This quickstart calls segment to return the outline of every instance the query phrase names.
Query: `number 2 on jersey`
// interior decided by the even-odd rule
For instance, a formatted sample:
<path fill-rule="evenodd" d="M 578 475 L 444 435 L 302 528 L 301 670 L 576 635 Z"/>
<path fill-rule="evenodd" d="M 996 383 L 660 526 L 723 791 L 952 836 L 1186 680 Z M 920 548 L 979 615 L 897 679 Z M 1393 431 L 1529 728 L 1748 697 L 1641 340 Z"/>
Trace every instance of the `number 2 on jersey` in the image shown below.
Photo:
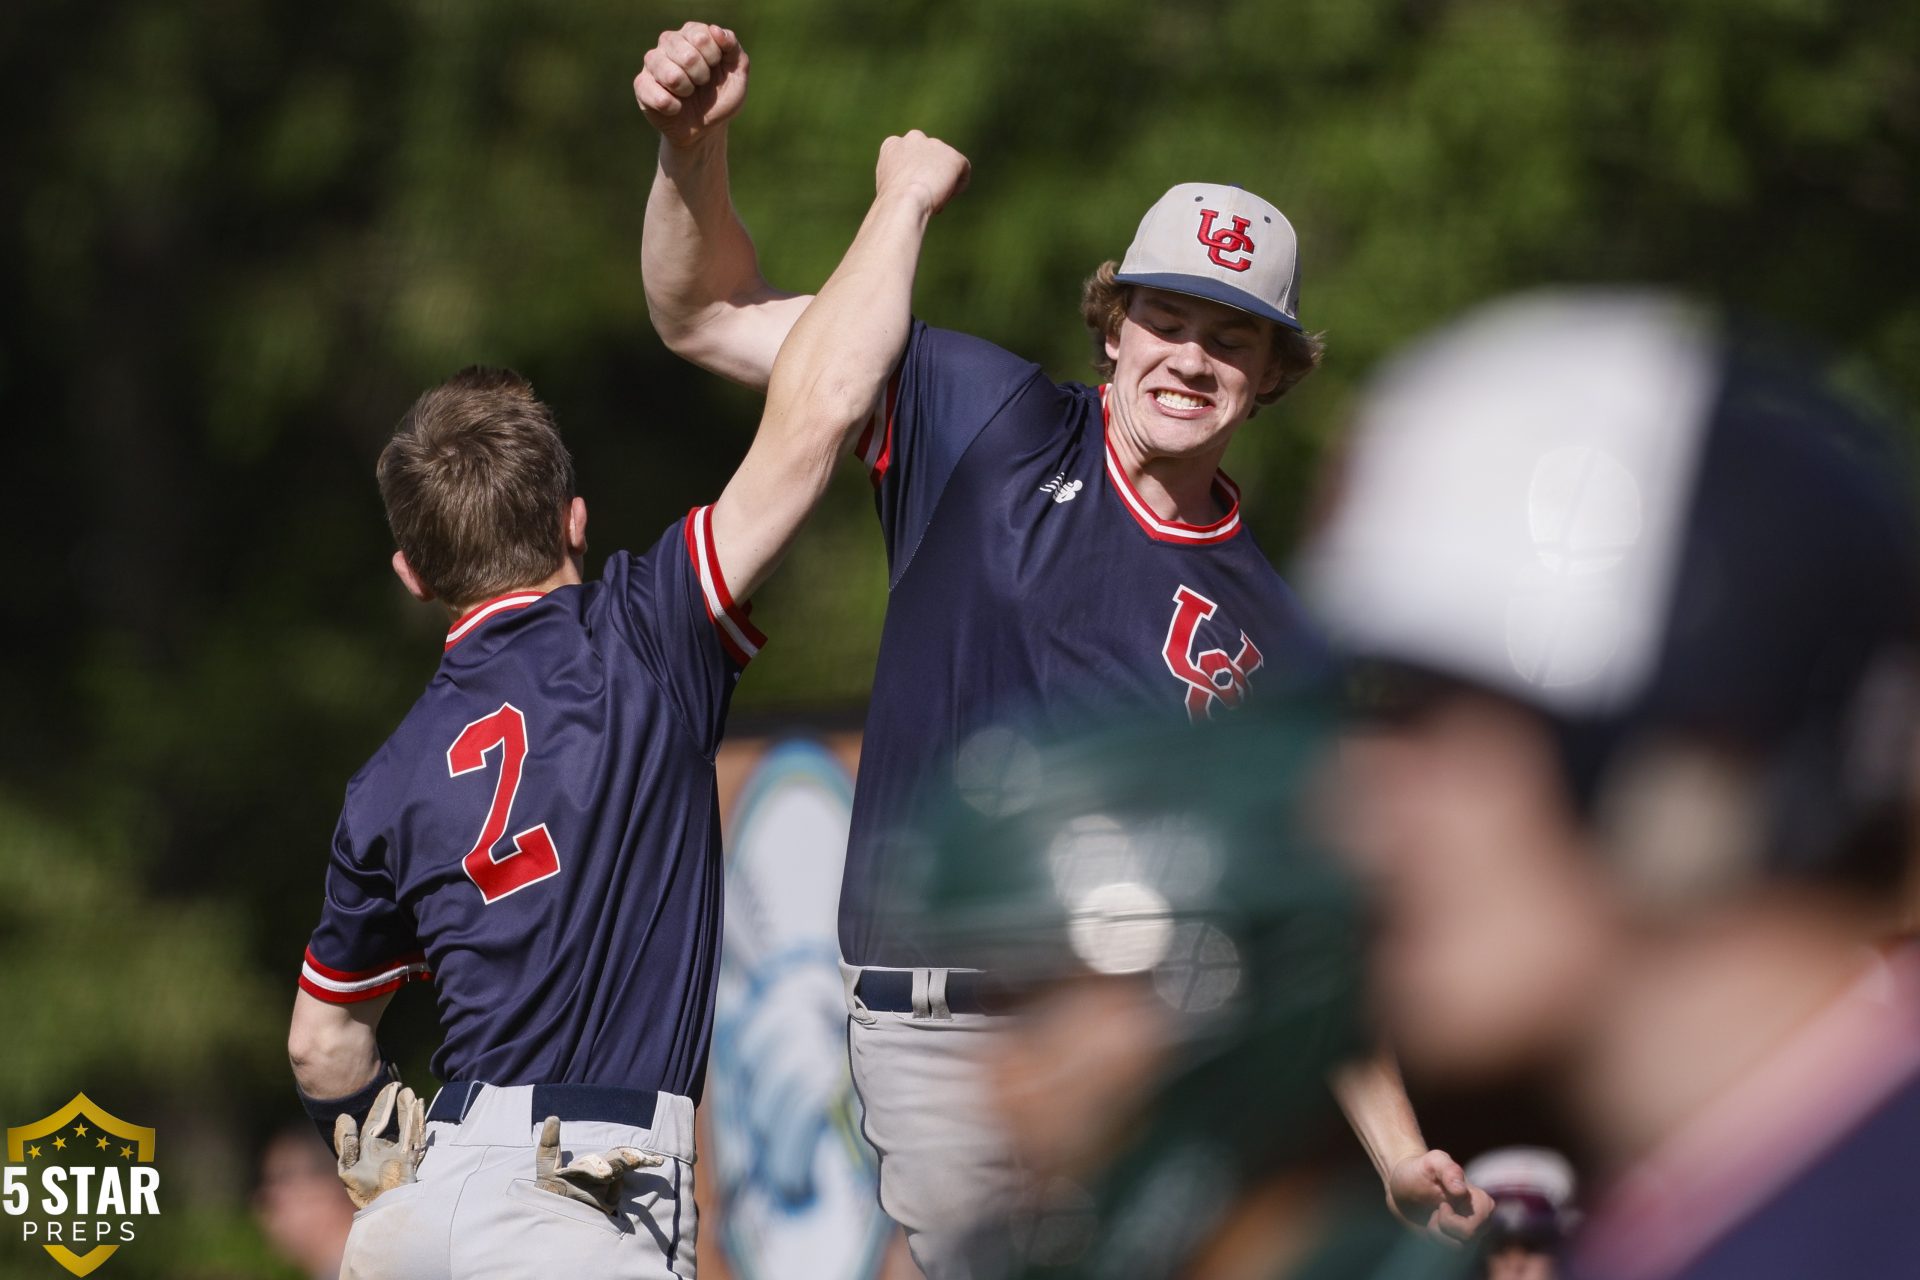
<path fill-rule="evenodd" d="M 456 777 L 484 768 L 487 753 L 500 748 L 499 772 L 493 799 L 477 843 L 463 859 L 463 868 L 489 905 L 523 888 L 559 873 L 558 851 L 544 822 L 513 836 L 513 848 L 497 859 L 491 852 L 506 831 L 527 752 L 526 718 L 512 703 L 505 703 L 496 711 L 467 725 L 446 752 L 450 777 Z"/>

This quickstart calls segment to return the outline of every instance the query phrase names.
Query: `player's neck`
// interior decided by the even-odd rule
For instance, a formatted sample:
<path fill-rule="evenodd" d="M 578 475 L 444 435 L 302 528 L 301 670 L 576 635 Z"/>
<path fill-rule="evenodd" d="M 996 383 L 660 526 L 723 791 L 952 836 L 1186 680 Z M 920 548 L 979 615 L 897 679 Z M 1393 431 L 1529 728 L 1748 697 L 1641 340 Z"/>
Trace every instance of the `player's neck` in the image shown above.
<path fill-rule="evenodd" d="M 559 587 L 580 584 L 583 580 L 581 565 L 576 557 L 567 555 L 558 571 L 539 582 L 508 588 L 485 599 L 468 604 L 456 606 L 450 604 L 445 606 L 452 622 L 456 623 L 473 611 L 502 596 L 527 593 L 544 594 Z"/>
<path fill-rule="evenodd" d="M 1202 454 L 1182 457 L 1149 456 L 1131 447 L 1118 432 L 1112 442 L 1116 458 L 1134 491 L 1161 519 L 1199 525 L 1212 524 L 1227 513 L 1214 484 L 1226 446 Z"/>
<path fill-rule="evenodd" d="M 1665 946 L 1651 945 L 1620 972 L 1615 989 L 1599 1001 L 1595 1040 L 1570 1071 L 1574 1101 L 1607 1148 L 1602 1154 L 1618 1167 L 1635 1161 L 1776 1054 L 1853 983 L 1873 957 L 1863 941 L 1872 934 L 1861 919 L 1843 910 L 1826 912 L 1764 902 L 1729 912 L 1728 918 Z"/>

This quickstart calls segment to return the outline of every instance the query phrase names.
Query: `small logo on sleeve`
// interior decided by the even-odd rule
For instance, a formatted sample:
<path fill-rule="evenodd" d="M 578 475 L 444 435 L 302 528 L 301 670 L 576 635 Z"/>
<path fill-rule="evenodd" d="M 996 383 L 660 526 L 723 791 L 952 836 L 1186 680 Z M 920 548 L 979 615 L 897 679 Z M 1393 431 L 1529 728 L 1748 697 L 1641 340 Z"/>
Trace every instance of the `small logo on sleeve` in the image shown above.
<path fill-rule="evenodd" d="M 1176 605 L 1163 649 L 1163 657 L 1170 672 L 1186 685 L 1185 704 L 1191 723 L 1199 724 L 1211 718 L 1216 708 L 1237 709 L 1248 694 L 1250 675 L 1264 664 L 1262 655 L 1244 631 L 1240 633 L 1237 653 L 1231 656 L 1222 648 L 1210 648 L 1193 652 L 1200 625 L 1216 613 L 1216 603 L 1183 584 L 1172 597 Z"/>
<path fill-rule="evenodd" d="M 75 1276 L 87 1276 L 100 1267 L 124 1244 L 135 1240 L 139 1221 L 158 1214 L 159 1171 L 155 1166 L 155 1130 L 119 1119 L 81 1093 L 64 1106 L 36 1122 L 7 1129 L 7 1160 L 0 1183 L 0 1209 L 13 1223 L 23 1244 L 40 1246 L 61 1267 Z"/>
<path fill-rule="evenodd" d="M 1208 256 L 1218 266 L 1238 272 L 1246 271 L 1251 265 L 1251 256 L 1256 246 L 1248 233 L 1249 219 L 1238 216 L 1231 217 L 1231 226 L 1216 229 L 1213 223 L 1219 211 L 1202 208 L 1197 240 L 1208 248 Z M 1247 254 L 1246 258 L 1229 258 L 1229 254 Z"/>

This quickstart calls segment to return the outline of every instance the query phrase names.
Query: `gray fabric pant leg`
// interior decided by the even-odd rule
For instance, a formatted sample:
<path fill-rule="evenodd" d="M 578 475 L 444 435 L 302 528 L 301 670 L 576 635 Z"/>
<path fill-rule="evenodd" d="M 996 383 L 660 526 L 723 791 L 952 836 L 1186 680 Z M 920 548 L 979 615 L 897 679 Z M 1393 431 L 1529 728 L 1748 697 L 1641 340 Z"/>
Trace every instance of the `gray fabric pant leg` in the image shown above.
<path fill-rule="evenodd" d="M 849 1054 L 853 1079 L 864 1108 L 864 1134 L 879 1156 L 879 1195 L 882 1208 L 904 1229 L 913 1258 L 928 1280 L 963 1280 L 967 1273 L 957 1253 L 968 1232 L 983 1219 L 1012 1205 L 1021 1180 L 986 1104 L 974 1060 L 996 1031 L 997 1019 L 977 1014 L 951 1014 L 944 1005 L 944 970 L 915 971 L 916 1010 L 911 1013 L 871 1012 L 851 992 L 858 970 L 843 966 L 849 994 Z"/>
<path fill-rule="evenodd" d="M 484 1087 L 461 1122 L 428 1125 L 428 1149 L 415 1182 L 385 1193 L 355 1216 L 340 1274 L 343 1280 L 513 1280 L 541 1274 L 580 1280 L 616 1277 L 650 1280 L 693 1277 L 697 1221 L 693 1192 L 694 1124 L 691 1100 L 661 1094 L 651 1130 L 601 1122 L 563 1121 L 561 1133 L 561 1163 L 579 1154 L 628 1144 L 667 1158 L 661 1166 L 631 1172 L 624 1178 L 622 1211 L 617 1218 L 534 1185 L 534 1153 L 541 1119 L 530 1113 L 532 1089 Z"/>

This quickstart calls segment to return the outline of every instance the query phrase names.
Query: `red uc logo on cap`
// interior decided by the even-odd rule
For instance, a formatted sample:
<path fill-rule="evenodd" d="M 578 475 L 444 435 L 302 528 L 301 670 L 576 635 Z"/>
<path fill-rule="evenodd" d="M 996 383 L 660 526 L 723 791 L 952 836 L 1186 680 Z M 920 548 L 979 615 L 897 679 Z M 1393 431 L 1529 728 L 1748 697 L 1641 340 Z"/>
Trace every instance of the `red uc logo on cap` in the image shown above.
<path fill-rule="evenodd" d="M 1256 246 L 1247 232 L 1249 221 L 1246 217 L 1231 217 L 1231 226 L 1217 229 L 1213 225 L 1219 211 L 1202 208 L 1197 240 L 1208 248 L 1208 256 L 1217 265 L 1233 271 L 1246 271 L 1251 265 L 1250 257 Z M 1241 258 L 1227 257 L 1231 254 L 1245 254 L 1250 256 Z"/>

